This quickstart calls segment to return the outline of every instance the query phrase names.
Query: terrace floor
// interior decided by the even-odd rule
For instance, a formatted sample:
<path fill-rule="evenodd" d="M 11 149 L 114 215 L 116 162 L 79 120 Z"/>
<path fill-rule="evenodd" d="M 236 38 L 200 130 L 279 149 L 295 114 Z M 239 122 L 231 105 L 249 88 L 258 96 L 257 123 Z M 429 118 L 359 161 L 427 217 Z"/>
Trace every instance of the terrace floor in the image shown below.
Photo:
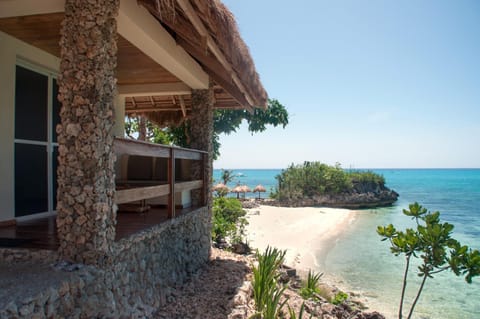
<path fill-rule="evenodd" d="M 0 248 L 25 248 L 36 249 L 57 250 L 59 245 L 57 235 L 56 216 L 47 217 L 20 222 L 12 226 L 0 227 Z M 154 207 L 144 213 L 126 212 L 117 212 L 116 236 L 115 240 L 117 241 L 130 235 L 168 220 L 167 208 Z M 180 209 L 176 208 L 176 216 L 178 216 L 192 211 L 197 208 L 190 208 Z"/>

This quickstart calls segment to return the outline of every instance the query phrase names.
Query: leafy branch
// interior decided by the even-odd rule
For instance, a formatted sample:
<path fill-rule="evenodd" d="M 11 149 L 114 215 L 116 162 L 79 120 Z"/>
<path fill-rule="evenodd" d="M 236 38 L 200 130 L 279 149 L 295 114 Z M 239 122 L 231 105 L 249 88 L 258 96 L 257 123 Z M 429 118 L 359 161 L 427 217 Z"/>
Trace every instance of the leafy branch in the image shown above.
<path fill-rule="evenodd" d="M 404 231 L 399 231 L 391 224 L 384 226 L 378 226 L 377 233 L 382 237 L 382 241 L 388 240 L 391 246 L 390 249 L 395 256 L 405 255 L 406 261 L 399 307 L 398 319 L 401 319 L 403 315 L 403 308 L 407 283 L 407 276 L 410 269 L 411 257 L 420 258 L 422 262 L 418 269 L 418 276 L 423 278 L 420 285 L 408 314 L 407 318 L 410 319 L 422 292 L 427 279 L 432 278 L 434 274 L 450 270 L 457 276 L 464 276 L 467 283 L 472 283 L 473 277 L 480 275 L 480 254 L 478 250 L 472 250 L 467 246 L 463 246 L 455 239 L 451 237 L 454 226 L 446 222 L 442 223 L 440 220 L 440 212 L 430 212 L 416 202 L 409 205 L 409 210 L 403 210 L 403 214 L 415 220 L 416 224 L 416 228 L 409 228 Z"/>

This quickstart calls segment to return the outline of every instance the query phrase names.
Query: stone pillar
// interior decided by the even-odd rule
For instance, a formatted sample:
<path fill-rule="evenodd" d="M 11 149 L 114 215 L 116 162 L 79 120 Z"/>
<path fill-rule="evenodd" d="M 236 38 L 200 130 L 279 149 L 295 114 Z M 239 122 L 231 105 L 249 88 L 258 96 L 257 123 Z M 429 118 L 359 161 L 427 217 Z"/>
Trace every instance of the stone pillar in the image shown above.
<path fill-rule="evenodd" d="M 114 76 L 116 65 L 117 44 L 116 18 L 119 8 L 119 0 L 106 0 L 88 1 L 66 0 L 65 7 L 65 17 L 62 24 L 60 45 L 61 49 L 61 60 L 59 82 L 59 99 L 62 104 L 61 114 L 61 124 L 57 126 L 59 149 L 57 216 L 58 235 L 60 243 L 59 254 L 66 260 L 88 264 L 105 265 L 111 252 L 111 248 L 115 235 L 116 213 L 114 209 L 114 166 L 115 156 L 113 152 L 114 101 L 116 93 L 116 80 Z"/>
<path fill-rule="evenodd" d="M 206 164 L 204 172 L 201 171 L 201 167 L 195 163 L 192 167 L 192 174 L 195 179 L 200 179 L 203 173 L 208 182 L 206 191 L 207 197 L 207 205 L 211 213 L 212 199 L 210 187 L 212 178 L 213 168 L 213 107 L 214 101 L 213 88 L 205 90 L 192 90 L 192 109 L 191 114 L 189 135 L 191 148 L 208 152 L 206 160 Z M 201 191 L 192 191 L 192 205 L 197 206 L 201 204 L 202 196 Z"/>

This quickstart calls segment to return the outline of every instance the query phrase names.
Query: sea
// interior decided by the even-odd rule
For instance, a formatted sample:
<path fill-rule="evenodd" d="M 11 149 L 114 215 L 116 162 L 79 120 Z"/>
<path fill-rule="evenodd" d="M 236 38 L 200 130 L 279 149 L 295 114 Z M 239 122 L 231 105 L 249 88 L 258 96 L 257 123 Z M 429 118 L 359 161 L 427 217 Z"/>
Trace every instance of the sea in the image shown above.
<path fill-rule="evenodd" d="M 455 225 L 452 237 L 473 248 L 480 250 L 480 169 L 370 169 L 386 178 L 386 186 L 401 194 L 398 201 L 392 207 L 358 210 L 343 233 L 339 236 L 324 260 L 317 260 L 317 272 L 322 272 L 341 289 L 357 293 L 369 307 L 382 313 L 388 318 L 397 318 L 398 306 L 405 263 L 405 257 L 393 255 L 390 251 L 388 242 L 383 242 L 376 232 L 377 226 L 393 224 L 398 230 L 413 226 L 413 222 L 401 212 L 411 203 L 417 202 L 431 211 L 440 211 L 441 220 Z M 472 284 L 467 284 L 463 277 L 457 277 L 450 270 L 428 278 L 412 318 L 427 319 L 471 319 L 480 318 L 480 277 L 475 277 Z M 275 177 L 281 173 L 281 169 L 234 169 L 235 180 L 228 185 L 245 184 L 252 189 L 260 183 L 267 189 L 267 193 L 260 193 L 260 197 L 268 197 L 277 185 Z M 415 295 L 420 279 L 416 274 L 417 264 L 411 267 L 411 274 L 408 278 L 404 318 Z M 214 182 L 220 180 L 221 170 L 214 170 Z M 258 194 L 246 193 L 247 197 L 258 197 Z"/>

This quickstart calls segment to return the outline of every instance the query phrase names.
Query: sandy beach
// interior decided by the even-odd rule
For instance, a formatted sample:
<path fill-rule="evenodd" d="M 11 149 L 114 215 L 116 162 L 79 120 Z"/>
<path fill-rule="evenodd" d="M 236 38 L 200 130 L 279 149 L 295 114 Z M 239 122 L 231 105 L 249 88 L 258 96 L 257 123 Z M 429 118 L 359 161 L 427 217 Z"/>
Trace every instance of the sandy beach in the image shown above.
<path fill-rule="evenodd" d="M 352 221 L 355 215 L 353 210 L 332 208 L 311 207 L 301 208 L 293 208 L 266 206 L 259 207 L 247 210 L 247 219 L 249 223 L 247 227 L 247 239 L 251 247 L 258 248 L 261 252 L 269 245 L 286 251 L 286 264 L 299 270 L 317 269 L 321 268 L 326 256 L 344 227 Z"/>

